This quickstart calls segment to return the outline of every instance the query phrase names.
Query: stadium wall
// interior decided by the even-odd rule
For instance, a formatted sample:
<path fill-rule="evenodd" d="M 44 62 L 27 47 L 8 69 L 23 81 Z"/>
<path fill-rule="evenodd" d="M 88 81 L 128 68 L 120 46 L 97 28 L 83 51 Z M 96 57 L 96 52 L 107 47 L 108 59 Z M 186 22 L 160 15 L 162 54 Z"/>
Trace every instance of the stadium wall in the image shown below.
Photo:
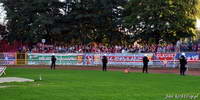
<path fill-rule="evenodd" d="M 178 60 L 181 54 L 182 53 L 114 53 L 104 54 L 84 53 L 55 53 L 57 54 L 49 53 L 0 53 L 0 65 L 50 65 L 51 63 L 51 56 L 54 55 L 56 56 L 57 60 L 56 64 L 59 65 L 71 65 L 90 66 L 97 66 L 102 64 L 101 59 L 103 55 L 106 55 L 108 59 L 108 66 L 123 66 L 136 67 L 140 67 L 143 65 L 142 61 L 143 55 L 147 55 L 150 60 L 149 65 L 153 67 L 165 67 L 174 68 L 179 66 L 179 60 Z M 185 53 L 185 55 L 188 61 L 188 66 L 194 68 L 199 67 L 200 69 L 200 53 L 192 52 L 187 52 L 189 53 Z"/>

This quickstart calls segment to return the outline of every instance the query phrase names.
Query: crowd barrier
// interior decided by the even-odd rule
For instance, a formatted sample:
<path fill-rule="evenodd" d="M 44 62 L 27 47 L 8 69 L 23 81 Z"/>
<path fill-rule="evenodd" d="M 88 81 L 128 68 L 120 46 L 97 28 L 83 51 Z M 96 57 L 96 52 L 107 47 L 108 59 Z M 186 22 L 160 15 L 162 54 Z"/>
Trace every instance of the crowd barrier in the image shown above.
<path fill-rule="evenodd" d="M 165 67 L 171 67 L 173 68 L 178 66 L 179 64 L 179 58 L 181 54 L 182 53 L 114 53 L 104 54 L 84 53 L 55 53 L 57 54 L 49 53 L 0 53 L 0 65 L 50 65 L 51 63 L 51 55 L 55 55 L 57 59 L 56 64 L 59 65 L 79 65 L 83 66 L 85 65 L 90 66 L 94 66 L 101 65 L 102 61 L 101 60 L 102 56 L 106 55 L 108 59 L 108 65 L 111 66 L 141 66 L 143 65 L 142 58 L 143 58 L 145 54 L 150 60 L 149 64 L 150 66 Z M 185 53 L 185 55 L 188 61 L 188 65 L 191 67 L 198 67 L 200 63 L 200 53 L 194 52 L 188 52 L 190 53 Z"/>

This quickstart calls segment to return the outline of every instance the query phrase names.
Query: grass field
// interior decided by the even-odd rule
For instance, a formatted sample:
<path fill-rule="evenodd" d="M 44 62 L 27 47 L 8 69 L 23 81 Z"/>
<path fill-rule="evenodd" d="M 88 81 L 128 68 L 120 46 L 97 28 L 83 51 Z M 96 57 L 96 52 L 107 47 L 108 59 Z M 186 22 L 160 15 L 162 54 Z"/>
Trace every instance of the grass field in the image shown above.
<path fill-rule="evenodd" d="M 164 98 L 168 95 L 172 96 L 179 95 L 188 95 L 186 96 L 198 95 L 200 92 L 200 76 L 181 76 L 173 74 L 153 74 L 131 73 L 125 74 L 121 72 L 117 71 L 110 71 L 106 72 L 98 71 L 93 71 L 71 70 L 57 70 L 53 71 L 48 69 L 35 69 L 13 68 L 8 68 L 6 71 L 8 77 L 21 77 L 28 78 L 36 80 L 35 82 L 19 83 L 6 83 L 0 84 L 0 86 L 10 86 L 6 88 L 0 88 L 0 100 L 167 100 Z M 168 98 L 168 100 L 185 100 L 189 100 L 189 98 L 182 99 L 180 98 Z M 40 73 L 42 77 L 41 82 L 39 79 Z M 199 96 L 196 100 L 200 100 Z"/>

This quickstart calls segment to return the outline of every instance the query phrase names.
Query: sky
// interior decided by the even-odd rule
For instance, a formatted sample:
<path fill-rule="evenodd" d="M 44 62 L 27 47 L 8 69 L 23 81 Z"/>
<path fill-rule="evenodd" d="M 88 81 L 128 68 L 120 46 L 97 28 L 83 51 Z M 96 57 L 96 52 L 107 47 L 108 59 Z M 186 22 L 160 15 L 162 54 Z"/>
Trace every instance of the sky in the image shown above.
<path fill-rule="evenodd" d="M 199 31 L 200 29 L 200 19 L 198 19 L 197 22 L 196 26 Z"/>
<path fill-rule="evenodd" d="M 6 16 L 6 13 L 2 6 L 2 4 L 0 4 L 0 24 L 3 24 Z"/>
<path fill-rule="evenodd" d="M 66 0 L 61 0 L 59 1 L 64 2 Z"/>

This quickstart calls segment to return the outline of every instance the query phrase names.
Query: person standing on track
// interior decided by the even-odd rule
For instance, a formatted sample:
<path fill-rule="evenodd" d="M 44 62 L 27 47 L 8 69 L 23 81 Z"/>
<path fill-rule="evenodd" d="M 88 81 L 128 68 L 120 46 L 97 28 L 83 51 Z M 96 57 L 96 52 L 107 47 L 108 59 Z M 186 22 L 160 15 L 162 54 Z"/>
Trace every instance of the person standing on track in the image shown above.
<path fill-rule="evenodd" d="M 179 60 L 180 62 L 180 75 L 185 75 L 185 71 L 187 70 L 186 66 L 187 62 L 187 60 L 184 55 L 185 54 L 182 54 Z"/>
<path fill-rule="evenodd" d="M 104 55 L 102 59 L 103 67 L 103 71 L 107 71 L 107 65 L 108 61 L 106 56 Z"/>
<path fill-rule="evenodd" d="M 57 60 L 56 57 L 54 55 L 52 55 L 51 60 L 51 70 L 54 69 L 55 71 L 56 61 Z"/>
<path fill-rule="evenodd" d="M 143 74 L 144 72 L 148 73 L 148 64 L 149 60 L 146 54 L 143 58 Z"/>

